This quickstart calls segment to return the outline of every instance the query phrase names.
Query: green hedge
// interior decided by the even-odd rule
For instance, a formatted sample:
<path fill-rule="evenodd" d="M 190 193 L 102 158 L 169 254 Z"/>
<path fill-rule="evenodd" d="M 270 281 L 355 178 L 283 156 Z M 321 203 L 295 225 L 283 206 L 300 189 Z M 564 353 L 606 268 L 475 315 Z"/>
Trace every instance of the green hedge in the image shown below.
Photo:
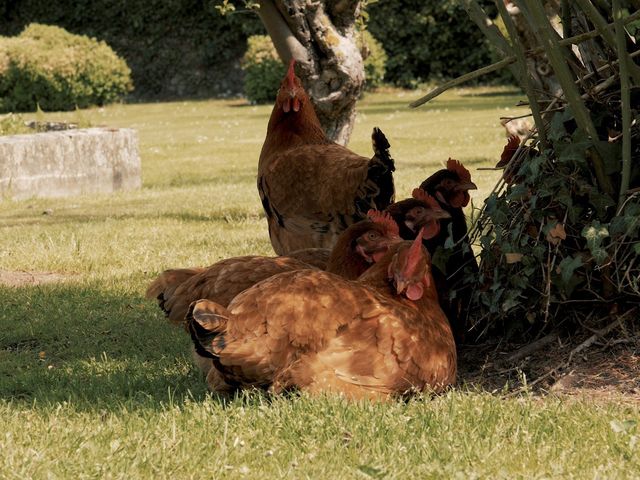
<path fill-rule="evenodd" d="M 32 24 L 17 37 L 0 37 L 0 111 L 33 111 L 39 106 L 45 110 L 66 110 L 96 104 L 100 105 L 113 102 L 132 90 L 130 71 L 126 63 L 115 54 L 108 45 L 85 36 L 73 35 L 58 27 Z"/>
<path fill-rule="evenodd" d="M 357 34 L 356 40 L 363 57 L 365 73 L 365 89 L 372 90 L 382 85 L 386 71 L 386 65 L 388 58 L 383 46 L 369 31 L 363 30 Z"/>
<path fill-rule="evenodd" d="M 249 35 L 265 32 L 256 14 L 235 14 L 222 17 L 215 8 L 222 0 L 131 0 L 114 2 L 110 0 L 21 0 L 16 2 L 0 0 L 0 31 L 4 35 L 16 35 L 32 22 L 61 26 L 71 33 L 86 35 L 107 42 L 130 66 L 135 87 L 134 96 L 140 99 L 164 99 L 239 94 L 242 77 L 239 61 L 246 47 L 246 40 Z"/>
<path fill-rule="evenodd" d="M 286 72 L 286 68 L 280 59 L 270 37 L 263 35 L 256 35 L 248 38 L 246 51 L 242 61 L 242 66 L 244 73 L 244 93 L 248 100 L 257 103 L 269 103 L 275 100 L 280 83 Z M 386 54 L 380 43 L 368 32 L 364 31 L 358 34 L 356 41 L 363 54 L 367 89 L 372 89 L 381 85 L 384 78 L 385 70 Z"/>
<path fill-rule="evenodd" d="M 87 35 L 107 42 L 130 65 L 137 98 L 160 98 L 164 99 L 234 94 L 240 93 L 242 78 L 240 63 L 249 36 L 266 33 L 256 14 L 237 13 L 221 16 L 217 9 L 223 0 L 130 0 L 119 2 L 108 0 L 29 0 L 13 1 L 0 0 L 0 32 L 5 35 L 16 35 L 32 22 L 60 26 L 73 33 Z M 389 58 L 386 64 L 385 80 L 403 86 L 412 86 L 436 76 L 454 77 L 491 61 L 489 50 L 478 28 L 471 23 L 457 0 L 396 0 L 373 3 L 367 6 L 369 16 L 368 29 L 382 44 Z M 492 0 L 483 0 L 484 5 L 492 5 Z"/>
<path fill-rule="evenodd" d="M 269 103 L 275 100 L 280 83 L 286 72 L 286 68 L 280 59 L 270 38 L 264 35 L 256 35 L 248 38 L 247 43 L 247 49 L 242 61 L 242 67 L 244 71 L 244 91 L 245 95 L 249 101 L 257 103 Z"/>
<path fill-rule="evenodd" d="M 367 28 L 384 46 L 389 58 L 386 64 L 386 80 L 399 86 L 412 88 L 431 79 L 455 77 L 491 63 L 492 55 L 488 44 L 480 30 L 468 17 L 459 0 L 396 0 L 392 2 L 376 2 L 367 6 L 368 21 Z"/>

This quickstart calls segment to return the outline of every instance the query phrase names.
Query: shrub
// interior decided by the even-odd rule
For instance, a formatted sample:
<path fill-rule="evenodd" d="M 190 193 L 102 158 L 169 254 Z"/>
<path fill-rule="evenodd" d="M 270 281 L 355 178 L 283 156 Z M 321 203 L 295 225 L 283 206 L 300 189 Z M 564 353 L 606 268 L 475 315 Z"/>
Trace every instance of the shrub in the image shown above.
<path fill-rule="evenodd" d="M 385 66 L 388 59 L 387 55 L 382 45 L 369 31 L 364 30 L 357 33 L 357 43 L 362 55 L 364 63 L 365 75 L 366 82 L 365 87 L 368 90 L 374 89 L 382 85 L 385 75 Z"/>
<path fill-rule="evenodd" d="M 0 111 L 33 111 L 38 105 L 45 110 L 68 110 L 78 107 L 85 107 L 95 104 L 102 105 L 116 100 L 133 89 L 130 77 L 130 71 L 124 60 L 120 59 L 107 44 L 85 36 L 74 35 L 58 27 L 35 24 L 31 24 L 17 37 L 10 38 L 0 37 Z"/>
<path fill-rule="evenodd" d="M 248 38 L 247 42 L 248 47 L 242 61 L 242 67 L 244 71 L 244 91 L 246 96 L 249 101 L 259 103 L 267 103 L 275 100 L 280 83 L 286 72 L 286 68 L 281 61 L 269 36 L 261 35 L 255 35 Z"/>
<path fill-rule="evenodd" d="M 386 80 L 402 87 L 414 88 L 420 83 L 443 77 L 455 77 L 489 64 L 491 60 L 491 53 L 487 42 L 479 28 L 470 20 L 459 0 L 399 0 L 392 2 L 380 2 L 370 3 L 367 7 L 368 20 L 367 29 L 381 42 L 389 57 L 386 66 Z"/>

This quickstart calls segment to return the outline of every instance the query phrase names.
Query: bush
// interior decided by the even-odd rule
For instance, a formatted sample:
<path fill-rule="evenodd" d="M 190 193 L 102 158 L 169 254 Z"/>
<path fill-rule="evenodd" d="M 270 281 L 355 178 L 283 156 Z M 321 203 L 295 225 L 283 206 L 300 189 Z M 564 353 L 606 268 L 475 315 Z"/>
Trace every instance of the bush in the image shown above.
<path fill-rule="evenodd" d="M 398 0 L 393 2 L 375 2 L 367 6 L 368 21 L 367 28 L 383 45 L 389 57 L 386 66 L 386 80 L 402 87 L 415 88 L 420 83 L 439 78 L 449 78 L 458 76 L 491 63 L 491 52 L 488 43 L 479 29 L 468 17 L 461 2 L 457 0 L 437 0 L 425 2 L 424 0 Z"/>
<path fill-rule="evenodd" d="M 363 58 L 366 82 L 364 87 L 368 90 L 374 89 L 382 85 L 385 75 L 385 66 L 388 59 L 387 55 L 382 45 L 369 31 L 363 30 L 357 34 L 357 43 Z"/>
<path fill-rule="evenodd" d="M 244 14 L 221 16 L 216 8 L 222 0 L 201 1 L 197 0 L 131 0 L 115 2 L 111 0 L 31 0 L 8 2 L 5 13 L 0 0 L 0 31 L 2 35 L 18 35 L 28 24 L 35 23 L 61 26 L 71 33 L 85 35 L 105 41 L 120 56 L 125 59 L 132 71 L 135 98 L 147 100 L 186 98 L 207 98 L 216 95 L 240 94 L 242 90 L 242 74 L 239 63 L 246 46 L 246 40 L 249 35 L 264 33 L 264 29 L 257 15 Z"/>
<path fill-rule="evenodd" d="M 286 72 L 286 68 L 281 61 L 269 36 L 261 35 L 255 35 L 248 38 L 247 42 L 248 47 L 242 61 L 242 66 L 244 73 L 244 91 L 246 96 L 249 101 L 257 103 L 267 103 L 275 100 L 280 83 Z"/>
<path fill-rule="evenodd" d="M 45 110 L 67 110 L 96 104 L 100 105 L 117 100 L 132 89 L 129 69 L 125 62 L 116 55 L 107 44 L 84 36 L 73 35 L 58 27 L 32 24 L 17 37 L 11 38 L 0 38 L 0 111 L 31 111 L 36 109 L 38 105 Z"/>

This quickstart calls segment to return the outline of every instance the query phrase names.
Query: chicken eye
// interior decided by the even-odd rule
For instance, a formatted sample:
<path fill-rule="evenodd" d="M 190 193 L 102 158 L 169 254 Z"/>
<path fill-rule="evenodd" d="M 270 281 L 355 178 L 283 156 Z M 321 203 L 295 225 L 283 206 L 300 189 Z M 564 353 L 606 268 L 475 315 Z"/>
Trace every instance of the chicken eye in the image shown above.
<path fill-rule="evenodd" d="M 421 216 L 425 213 L 425 209 L 422 207 L 416 207 L 414 210 L 415 214 L 419 216 Z"/>
<path fill-rule="evenodd" d="M 369 240 L 374 240 L 378 238 L 379 238 L 380 234 L 377 232 L 371 231 L 367 233 L 366 238 Z"/>

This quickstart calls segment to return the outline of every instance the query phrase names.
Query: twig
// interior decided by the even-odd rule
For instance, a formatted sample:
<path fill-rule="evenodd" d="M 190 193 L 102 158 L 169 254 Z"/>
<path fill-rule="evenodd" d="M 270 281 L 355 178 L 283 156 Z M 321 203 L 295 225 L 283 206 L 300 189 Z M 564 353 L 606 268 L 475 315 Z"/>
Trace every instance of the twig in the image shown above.
<path fill-rule="evenodd" d="M 621 318 L 623 317 L 615 318 L 617 319 L 602 329 L 597 331 L 583 342 L 574 348 L 570 353 L 567 362 L 567 366 L 572 360 L 573 356 L 588 348 L 600 338 L 603 337 L 609 333 L 615 328 L 621 325 Z"/>
<path fill-rule="evenodd" d="M 598 331 L 588 338 L 583 342 L 570 351 L 569 355 L 567 360 L 562 362 L 541 376 L 521 387 L 507 394 L 506 397 L 513 397 L 529 389 L 557 372 L 570 366 L 573 356 L 588 348 L 600 338 L 607 335 L 617 327 L 622 325 L 622 319 L 629 315 L 637 310 L 637 308 L 632 308 L 623 314 L 618 316 L 615 321 Z"/>
<path fill-rule="evenodd" d="M 520 348 L 505 358 L 504 362 L 512 363 L 528 356 L 537 351 L 558 340 L 558 333 L 551 333 L 541 338 Z"/>
<path fill-rule="evenodd" d="M 511 56 L 493 64 L 463 75 L 447 82 L 441 85 L 428 93 L 428 94 L 413 102 L 409 106 L 413 108 L 417 107 L 427 102 L 440 95 L 446 91 L 456 86 L 505 67 L 514 62 Z"/>

